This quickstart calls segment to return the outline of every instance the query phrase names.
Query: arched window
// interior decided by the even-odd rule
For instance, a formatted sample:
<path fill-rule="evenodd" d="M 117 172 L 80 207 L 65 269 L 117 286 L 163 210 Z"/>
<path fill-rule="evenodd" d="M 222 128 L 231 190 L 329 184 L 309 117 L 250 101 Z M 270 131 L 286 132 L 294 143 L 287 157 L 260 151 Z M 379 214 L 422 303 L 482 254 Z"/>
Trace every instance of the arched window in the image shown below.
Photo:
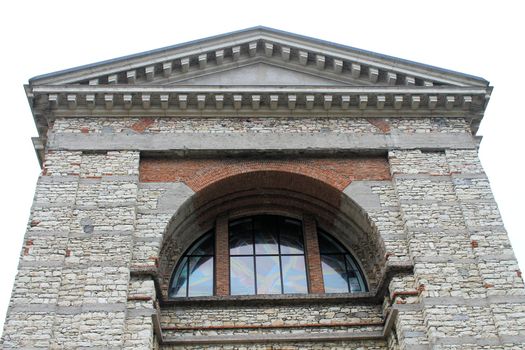
<path fill-rule="evenodd" d="M 319 248 L 321 257 L 325 293 L 334 293 L 363 292 L 367 290 L 360 270 L 352 255 L 338 242 L 333 237 L 318 229 Z"/>
<path fill-rule="evenodd" d="M 191 246 L 181 259 L 172 278 L 171 287 L 169 293 L 169 297 L 183 297 L 210 296 L 214 294 L 214 237 L 213 232 L 208 232 Z"/>
<path fill-rule="evenodd" d="M 308 287 L 310 278 L 307 267 L 311 252 L 305 246 L 302 221 L 276 215 L 258 215 L 231 221 L 228 226 L 228 235 L 224 236 L 229 248 L 229 262 L 229 289 L 231 295 L 282 294 L 305 294 L 309 292 Z M 197 240 L 180 259 L 171 279 L 169 294 L 170 298 L 183 297 L 209 296 L 214 295 L 215 280 L 215 237 L 213 229 Z M 353 256 L 337 240 L 327 233 L 318 228 L 317 233 L 324 288 L 326 293 L 344 293 L 363 292 L 367 290 L 363 275 Z M 319 256 L 313 260 L 319 261 Z"/>

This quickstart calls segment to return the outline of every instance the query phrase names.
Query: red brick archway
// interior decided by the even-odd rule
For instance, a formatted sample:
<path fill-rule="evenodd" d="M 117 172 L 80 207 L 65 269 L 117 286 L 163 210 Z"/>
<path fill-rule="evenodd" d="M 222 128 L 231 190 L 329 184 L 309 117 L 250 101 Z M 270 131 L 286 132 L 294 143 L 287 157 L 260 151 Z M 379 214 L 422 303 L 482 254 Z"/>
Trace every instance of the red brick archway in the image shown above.
<path fill-rule="evenodd" d="M 377 282 L 376 277 L 383 263 L 384 248 L 376 228 L 365 212 L 338 188 L 316 178 L 292 172 L 265 169 L 257 171 L 245 171 L 228 176 L 221 176 L 219 180 L 213 181 L 199 190 L 179 208 L 172 218 L 166 230 L 160 254 L 160 273 L 164 286 L 167 287 L 169 279 L 179 257 L 184 251 L 199 235 L 216 226 L 218 221 L 238 217 L 257 214 L 278 214 L 311 221 L 333 234 L 349 248 L 360 262 L 371 286 Z"/>
<path fill-rule="evenodd" d="M 193 191 L 198 192 L 210 185 L 219 181 L 236 175 L 261 171 L 272 171 L 302 175 L 321 181 L 341 191 L 349 185 L 353 180 L 385 180 L 390 179 L 389 165 L 385 157 L 348 157 L 316 158 L 270 159 L 253 160 L 240 158 L 232 159 L 184 159 L 162 158 L 147 158 L 141 159 L 140 168 L 140 182 L 185 182 Z"/>

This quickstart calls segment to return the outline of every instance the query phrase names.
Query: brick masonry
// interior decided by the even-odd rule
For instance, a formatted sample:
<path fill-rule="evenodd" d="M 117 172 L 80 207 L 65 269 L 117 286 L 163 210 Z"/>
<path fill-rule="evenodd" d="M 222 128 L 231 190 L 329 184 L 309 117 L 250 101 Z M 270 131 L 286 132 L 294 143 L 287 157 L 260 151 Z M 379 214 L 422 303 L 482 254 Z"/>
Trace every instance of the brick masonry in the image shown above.
<path fill-rule="evenodd" d="M 256 159 L 258 160 L 244 159 L 174 159 L 142 158 L 140 164 L 140 181 L 145 182 L 183 182 L 196 192 L 222 179 L 245 173 L 261 171 L 270 171 L 299 174 L 322 181 L 342 192 L 353 180 L 390 180 L 390 175 L 387 160 L 383 157 L 364 157 L 362 158 L 300 158 L 272 160 Z"/>

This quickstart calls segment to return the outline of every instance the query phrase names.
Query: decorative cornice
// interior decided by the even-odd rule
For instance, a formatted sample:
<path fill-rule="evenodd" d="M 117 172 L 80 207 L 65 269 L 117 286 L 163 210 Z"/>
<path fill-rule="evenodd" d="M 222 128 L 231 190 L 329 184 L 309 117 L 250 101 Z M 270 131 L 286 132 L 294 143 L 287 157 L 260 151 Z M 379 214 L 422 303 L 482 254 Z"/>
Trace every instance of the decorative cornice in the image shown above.
<path fill-rule="evenodd" d="M 271 86 L 174 86 L 84 85 L 62 86 L 45 85 L 33 87 L 31 93 L 34 98 L 34 112 L 65 110 L 72 114 L 76 110 L 92 111 L 96 109 L 108 111 L 118 108 L 129 111 L 141 112 L 153 108 L 172 112 L 192 110 L 206 111 L 229 111 L 250 110 L 254 111 L 263 110 L 303 110 L 310 111 L 314 109 L 339 111 L 352 110 L 362 111 L 367 110 L 379 111 L 384 110 L 438 110 L 470 113 L 474 115 L 483 111 L 491 92 L 491 87 L 450 87 L 446 86 L 436 87 L 396 86 L 359 86 L 355 87 L 313 86 L 306 87 L 298 86 L 277 87 Z"/>

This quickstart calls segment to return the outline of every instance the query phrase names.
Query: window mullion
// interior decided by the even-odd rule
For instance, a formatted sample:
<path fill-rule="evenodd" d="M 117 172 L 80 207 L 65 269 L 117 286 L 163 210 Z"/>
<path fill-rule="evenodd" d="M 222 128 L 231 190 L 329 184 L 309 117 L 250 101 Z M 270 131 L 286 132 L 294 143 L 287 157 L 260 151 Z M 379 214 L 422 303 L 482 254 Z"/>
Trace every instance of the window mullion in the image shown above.
<path fill-rule="evenodd" d="M 228 220 L 227 216 L 221 216 L 217 218 L 215 230 L 215 259 L 214 263 L 215 275 L 215 291 L 217 296 L 226 296 L 230 294 L 230 263 L 229 240 L 229 233 Z"/>
<path fill-rule="evenodd" d="M 309 293 L 321 294 L 325 292 L 321 262 L 317 229 L 317 225 L 314 217 L 305 214 L 303 221 L 303 236 L 305 251 L 304 249 L 307 272 L 307 277 L 309 289 Z"/>

